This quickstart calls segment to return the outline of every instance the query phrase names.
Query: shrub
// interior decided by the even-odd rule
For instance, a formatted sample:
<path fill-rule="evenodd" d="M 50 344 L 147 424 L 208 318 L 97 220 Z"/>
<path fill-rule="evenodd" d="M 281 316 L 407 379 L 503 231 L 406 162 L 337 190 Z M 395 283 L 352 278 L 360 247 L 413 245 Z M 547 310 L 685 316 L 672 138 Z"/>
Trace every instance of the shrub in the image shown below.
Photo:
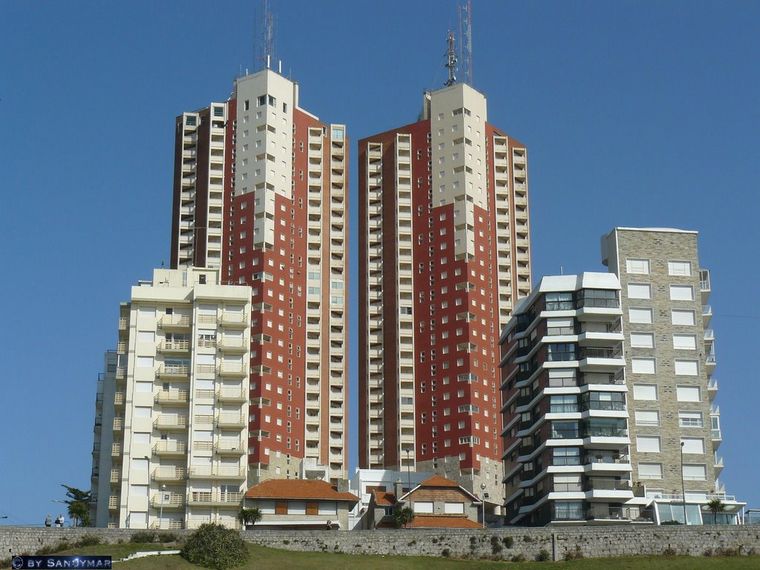
<path fill-rule="evenodd" d="M 207 523 L 202 525 L 188 537 L 181 551 L 180 555 L 191 563 L 216 570 L 224 570 L 241 565 L 247 561 L 249 555 L 245 543 L 237 531 L 225 528 L 222 524 Z"/>
<path fill-rule="evenodd" d="M 81 547 L 97 545 L 101 543 L 101 539 L 99 536 L 91 534 L 84 534 L 75 544 L 76 547 Z"/>
<path fill-rule="evenodd" d="M 521 553 L 518 554 L 513 556 L 511 559 L 512 562 L 524 562 L 526 559 L 526 557 Z"/>
<path fill-rule="evenodd" d="M 448 548 L 444 548 L 441 553 L 443 557 L 447 557 L 447 558 L 451 556 L 451 550 Z"/>
<path fill-rule="evenodd" d="M 703 553 L 704 556 L 707 557 L 711 557 L 713 554 L 713 549 L 711 548 L 707 548 Z"/>
<path fill-rule="evenodd" d="M 583 559 L 584 556 L 579 545 L 576 544 L 574 552 L 569 550 L 565 553 L 564 558 L 566 561 Z"/>
<path fill-rule="evenodd" d="M 523 538 L 523 540 L 525 543 L 529 543 L 533 542 L 533 540 L 531 536 L 527 535 L 526 534 Z"/>
<path fill-rule="evenodd" d="M 507 549 L 511 549 L 513 547 L 514 541 L 513 537 L 509 536 L 505 536 L 502 540 L 502 541 L 504 545 Z"/>
<path fill-rule="evenodd" d="M 150 531 L 140 531 L 132 534 L 130 540 L 131 543 L 150 543 L 155 542 L 157 537 L 157 533 Z"/>
<path fill-rule="evenodd" d="M 492 536 L 491 539 L 491 544 L 492 554 L 497 555 L 501 553 L 503 549 L 501 542 L 497 536 Z"/>
<path fill-rule="evenodd" d="M 434 537 L 433 539 L 432 537 L 432 542 L 433 544 L 437 544 L 438 543 L 438 539 Z"/>
<path fill-rule="evenodd" d="M 158 542 L 163 543 L 168 543 L 175 542 L 179 541 L 179 537 L 177 534 L 169 532 L 162 532 L 157 535 Z"/>
<path fill-rule="evenodd" d="M 550 555 L 549 551 L 545 549 L 541 549 L 537 555 L 536 556 L 536 561 L 541 562 L 549 561 L 550 559 Z"/>
<path fill-rule="evenodd" d="M 667 548 L 663 550 L 662 554 L 664 555 L 662 556 L 676 556 L 677 554 L 676 550 L 674 549 L 670 546 L 667 547 Z"/>

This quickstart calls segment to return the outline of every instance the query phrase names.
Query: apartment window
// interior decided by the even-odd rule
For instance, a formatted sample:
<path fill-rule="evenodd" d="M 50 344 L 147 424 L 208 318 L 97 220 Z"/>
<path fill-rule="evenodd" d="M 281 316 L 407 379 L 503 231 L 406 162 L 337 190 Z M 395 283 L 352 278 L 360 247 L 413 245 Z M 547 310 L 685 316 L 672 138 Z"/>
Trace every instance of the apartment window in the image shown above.
<path fill-rule="evenodd" d="M 635 424 L 638 426 L 659 426 L 659 412 L 655 410 L 635 410 Z"/>
<path fill-rule="evenodd" d="M 631 333 L 630 338 L 631 347 L 642 348 L 654 348 L 654 335 L 651 333 Z"/>
<path fill-rule="evenodd" d="M 677 386 L 677 401 L 682 402 L 700 402 L 700 388 L 696 386 Z"/>
<path fill-rule="evenodd" d="M 695 464 L 691 465 L 687 464 L 683 464 L 683 480 L 706 480 L 706 466 L 703 464 Z"/>
<path fill-rule="evenodd" d="M 189 126 L 196 126 L 196 117 L 194 116 L 187 116 L 185 117 L 186 121 L 186 125 Z"/>
<path fill-rule="evenodd" d="M 684 454 L 705 454 L 704 439 L 700 438 L 681 438 L 682 449 Z"/>
<path fill-rule="evenodd" d="M 547 319 L 547 335 L 553 336 L 554 335 L 574 335 L 574 319 L 572 318 L 563 319 L 557 318 Z"/>
<path fill-rule="evenodd" d="M 545 299 L 546 311 L 573 310 L 574 306 L 572 293 L 547 293 Z"/>
<path fill-rule="evenodd" d="M 655 358 L 631 358 L 631 369 L 633 373 L 638 374 L 655 374 Z"/>
<path fill-rule="evenodd" d="M 677 375 L 694 376 L 698 376 L 698 362 L 695 360 L 675 360 L 674 362 L 675 374 Z"/>
<path fill-rule="evenodd" d="M 638 436 L 636 439 L 636 446 L 638 452 L 647 453 L 659 453 L 661 450 L 660 441 L 660 437 L 646 436 Z"/>
<path fill-rule="evenodd" d="M 433 501 L 415 501 L 413 504 L 413 509 L 416 514 L 433 514 Z"/>
<path fill-rule="evenodd" d="M 672 276 L 691 276 L 691 263 L 687 261 L 668 261 L 668 274 Z"/>
<path fill-rule="evenodd" d="M 662 465 L 659 463 L 638 463 L 638 474 L 640 479 L 662 479 Z"/>
<path fill-rule="evenodd" d="M 627 285 L 628 297 L 632 299 L 651 299 L 651 286 L 648 284 L 634 284 L 632 283 Z"/>
<path fill-rule="evenodd" d="M 634 384 L 633 389 L 633 394 L 634 400 L 642 400 L 657 401 L 657 385 Z"/>
<path fill-rule="evenodd" d="M 572 465 L 581 465 L 580 448 L 574 447 L 557 447 L 553 449 L 553 465 L 561 466 Z"/>
<path fill-rule="evenodd" d="M 673 334 L 673 348 L 681 350 L 696 350 L 696 335 L 687 335 Z"/>
<path fill-rule="evenodd" d="M 701 412 L 683 412 L 679 412 L 679 427 L 690 428 L 703 428 L 703 420 Z"/>
<path fill-rule="evenodd" d="M 649 274 L 649 261 L 645 259 L 626 259 L 626 269 L 627 273 L 636 274 Z"/>
<path fill-rule="evenodd" d="M 652 309 L 636 308 L 629 308 L 629 319 L 630 323 L 641 324 L 652 324 Z"/>
<path fill-rule="evenodd" d="M 674 285 L 670 285 L 670 299 L 677 301 L 692 301 L 694 297 L 693 294 L 693 286 Z"/>
<path fill-rule="evenodd" d="M 678 325 L 691 326 L 695 325 L 695 312 L 691 310 L 671 310 L 672 322 L 673 325 Z"/>

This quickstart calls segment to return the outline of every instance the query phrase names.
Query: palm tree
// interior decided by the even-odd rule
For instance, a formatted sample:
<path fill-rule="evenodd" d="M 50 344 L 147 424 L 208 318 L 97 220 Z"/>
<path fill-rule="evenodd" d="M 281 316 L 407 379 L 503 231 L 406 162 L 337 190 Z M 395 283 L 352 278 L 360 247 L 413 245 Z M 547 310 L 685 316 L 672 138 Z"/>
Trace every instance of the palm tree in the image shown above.
<path fill-rule="evenodd" d="M 415 516 L 415 514 L 412 508 L 407 506 L 408 507 L 398 508 L 394 515 L 394 521 L 397 528 L 401 528 L 402 527 L 407 528 L 408 524 L 411 523 Z"/>
<path fill-rule="evenodd" d="M 720 498 L 715 497 L 709 501 L 705 506 L 713 515 L 713 524 L 717 524 L 717 514 L 723 512 L 726 507 Z"/>
<path fill-rule="evenodd" d="M 256 522 L 260 521 L 262 517 L 262 514 L 259 508 L 241 508 L 238 514 L 238 520 L 240 521 L 244 528 L 248 526 L 254 526 Z"/>
<path fill-rule="evenodd" d="M 68 505 L 68 513 L 75 526 L 82 526 L 87 527 L 91 525 L 90 516 L 90 505 L 92 498 L 91 491 L 84 491 L 77 488 L 62 484 L 66 491 L 67 500 L 63 502 Z"/>

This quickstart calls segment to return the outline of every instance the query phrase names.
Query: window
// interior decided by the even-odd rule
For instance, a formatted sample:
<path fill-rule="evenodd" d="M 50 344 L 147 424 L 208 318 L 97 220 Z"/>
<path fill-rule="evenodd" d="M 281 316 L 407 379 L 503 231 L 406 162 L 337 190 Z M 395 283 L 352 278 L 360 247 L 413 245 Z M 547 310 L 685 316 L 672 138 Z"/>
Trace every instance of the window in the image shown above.
<path fill-rule="evenodd" d="M 638 463 L 638 474 L 640 479 L 662 479 L 662 465 L 658 463 Z"/>
<path fill-rule="evenodd" d="M 458 502 L 444 502 L 444 514 L 464 514 L 464 503 Z"/>
<path fill-rule="evenodd" d="M 572 318 L 561 319 L 557 318 L 549 318 L 547 321 L 547 335 L 574 335 L 574 319 Z"/>
<path fill-rule="evenodd" d="M 645 259 L 626 259 L 626 269 L 627 273 L 638 274 L 649 274 L 649 261 Z"/>
<path fill-rule="evenodd" d="M 661 450 L 660 441 L 660 437 L 646 436 L 638 436 L 636 439 L 636 446 L 638 452 L 649 453 L 659 453 Z"/>
<path fill-rule="evenodd" d="M 572 293 L 547 293 L 545 299 L 546 311 L 573 310 L 574 306 Z"/>
<path fill-rule="evenodd" d="M 576 360 L 575 348 L 575 344 L 569 343 L 553 343 L 547 345 L 547 361 L 565 361 Z"/>
<path fill-rule="evenodd" d="M 687 261 L 668 261 L 668 274 L 672 276 L 691 276 L 691 263 Z"/>
<path fill-rule="evenodd" d="M 632 347 L 643 348 L 654 348 L 654 335 L 651 333 L 631 333 L 630 338 L 630 342 Z"/>
<path fill-rule="evenodd" d="M 659 412 L 655 410 L 635 410 L 635 424 L 638 426 L 659 426 Z"/>
<path fill-rule="evenodd" d="M 670 299 L 678 301 L 693 301 L 693 286 L 674 285 L 670 285 Z"/>
<path fill-rule="evenodd" d="M 337 515 L 337 503 L 333 502 L 329 502 L 321 501 L 318 507 L 318 515 Z"/>
<path fill-rule="evenodd" d="M 632 299 L 651 299 L 651 288 L 649 284 L 636 284 L 630 283 L 627 288 L 628 293 L 628 297 Z"/>
<path fill-rule="evenodd" d="M 305 501 L 288 501 L 287 508 L 287 514 L 306 515 L 306 505 Z"/>
<path fill-rule="evenodd" d="M 652 324 L 652 309 L 630 308 L 629 311 L 629 319 L 630 323 L 645 324 Z"/>
<path fill-rule="evenodd" d="M 657 385 L 634 384 L 633 389 L 633 394 L 634 400 L 642 400 L 657 401 Z"/>
<path fill-rule="evenodd" d="M 675 373 L 676 375 L 697 376 L 698 374 L 698 362 L 695 360 L 674 360 Z"/>
<path fill-rule="evenodd" d="M 671 310 L 672 322 L 673 325 L 679 325 L 690 326 L 695 325 L 695 315 L 694 311 L 688 310 Z"/>
<path fill-rule="evenodd" d="M 673 334 L 673 348 L 681 350 L 696 350 L 696 335 L 687 335 Z"/>
<path fill-rule="evenodd" d="M 688 454 L 705 454 L 704 444 L 704 440 L 700 438 L 681 438 L 683 453 Z"/>
<path fill-rule="evenodd" d="M 683 476 L 684 480 L 706 480 L 706 466 L 703 464 L 699 464 L 695 465 L 683 464 Z"/>
<path fill-rule="evenodd" d="M 416 514 L 433 514 L 433 501 L 415 501 L 413 504 L 413 509 Z"/>
<path fill-rule="evenodd" d="M 557 447 L 553 449 L 553 460 L 552 464 L 557 466 L 564 465 L 581 465 L 580 448 L 572 447 Z"/>
<path fill-rule="evenodd" d="M 696 386 L 677 386 L 677 401 L 682 402 L 700 402 L 700 388 Z"/>
<path fill-rule="evenodd" d="M 138 356 L 136 360 L 136 368 L 154 368 L 154 358 L 145 356 Z"/>
<path fill-rule="evenodd" d="M 633 373 L 638 374 L 655 374 L 655 358 L 631 358 L 631 369 Z"/>
<path fill-rule="evenodd" d="M 702 413 L 700 412 L 679 412 L 679 427 L 692 428 L 702 428 L 703 424 Z"/>

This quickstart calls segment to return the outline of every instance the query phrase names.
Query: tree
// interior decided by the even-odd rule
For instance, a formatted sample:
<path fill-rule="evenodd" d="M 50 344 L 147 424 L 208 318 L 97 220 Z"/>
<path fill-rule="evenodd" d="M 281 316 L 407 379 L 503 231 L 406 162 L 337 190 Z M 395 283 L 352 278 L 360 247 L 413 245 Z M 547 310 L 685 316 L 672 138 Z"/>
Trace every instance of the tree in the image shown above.
<path fill-rule="evenodd" d="M 249 554 L 248 550 L 238 531 L 225 528 L 222 524 L 207 523 L 202 525 L 188 537 L 181 552 L 181 556 L 193 564 L 217 570 L 224 570 L 242 565 L 248 560 Z"/>
<path fill-rule="evenodd" d="M 710 500 L 705 506 L 713 515 L 713 524 L 717 524 L 717 514 L 723 512 L 726 508 L 725 504 L 721 500 L 721 499 L 716 497 Z"/>
<path fill-rule="evenodd" d="M 397 528 L 401 528 L 402 527 L 407 528 L 408 524 L 411 523 L 415 516 L 415 514 L 412 508 L 407 506 L 402 508 L 397 508 L 394 514 L 394 521 Z"/>
<path fill-rule="evenodd" d="M 91 491 L 85 491 L 63 484 L 62 485 L 66 490 L 67 499 L 63 502 L 68 505 L 68 513 L 75 526 L 81 526 L 86 527 L 91 526 L 90 515 L 90 503 L 92 499 Z"/>
<path fill-rule="evenodd" d="M 257 522 L 261 520 L 262 516 L 260 509 L 256 508 L 241 508 L 238 514 L 238 520 L 240 521 L 244 528 L 248 526 L 253 526 Z"/>

